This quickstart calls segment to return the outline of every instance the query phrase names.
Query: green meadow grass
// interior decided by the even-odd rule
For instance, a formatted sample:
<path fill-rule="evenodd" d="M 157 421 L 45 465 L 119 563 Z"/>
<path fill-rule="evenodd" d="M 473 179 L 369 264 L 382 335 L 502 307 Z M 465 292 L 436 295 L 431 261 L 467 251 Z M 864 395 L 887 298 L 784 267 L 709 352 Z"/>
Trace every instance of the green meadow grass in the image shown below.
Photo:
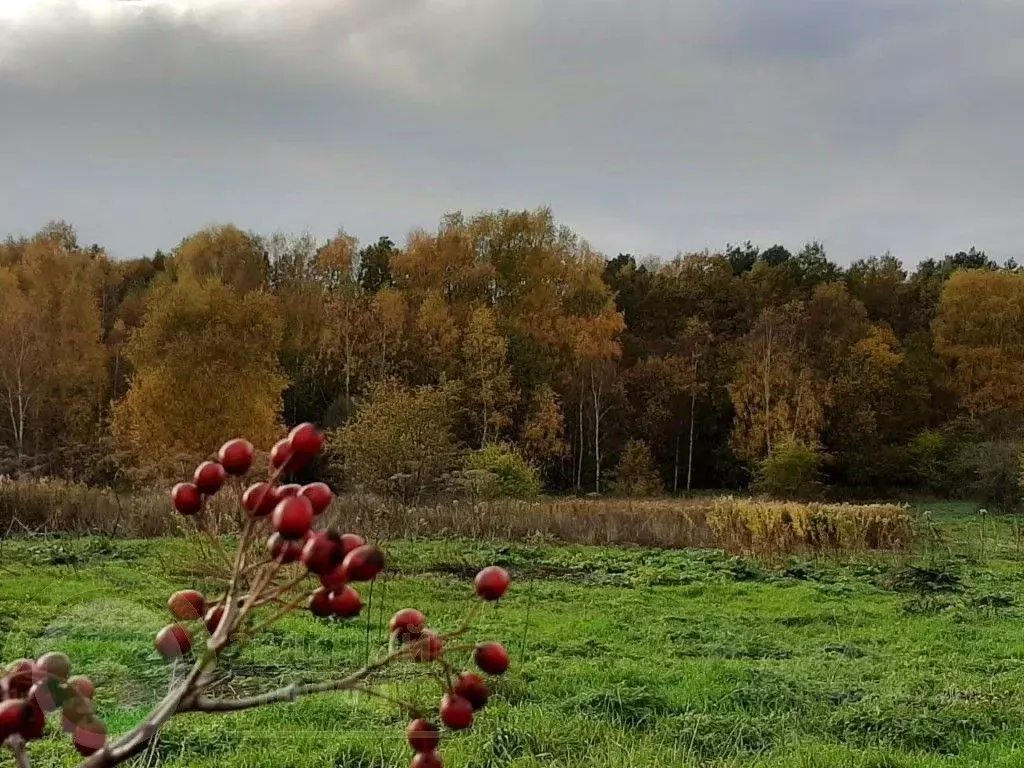
<path fill-rule="evenodd" d="M 503 563 L 517 579 L 507 599 L 481 616 L 475 637 L 499 639 L 511 649 L 514 670 L 495 684 L 495 697 L 469 733 L 445 736 L 445 766 L 464 768 L 731 766 L 738 768 L 872 768 L 1024 765 L 1024 590 L 1014 523 L 978 514 L 974 507 L 928 505 L 935 539 L 912 555 L 881 555 L 844 562 L 820 558 L 765 562 L 712 552 L 484 544 L 468 541 L 404 541 L 387 544 L 391 575 L 375 585 L 371 608 L 359 621 L 329 624 L 304 614 L 291 616 L 225 662 L 224 692 L 247 693 L 292 681 L 337 678 L 382 650 L 386 620 L 395 609 L 415 604 L 440 628 L 456 627 L 470 601 L 472 573 L 485 563 Z M 130 541 L 51 538 L 4 542 L 0 555 L 0 656 L 8 660 L 53 649 L 71 654 L 77 671 L 95 678 L 98 710 L 114 734 L 132 727 L 182 670 L 162 662 L 152 649 L 153 634 L 167 622 L 165 600 L 177 588 L 210 586 L 186 574 L 193 555 L 186 540 Z M 246 768 L 259 766 L 405 768 L 410 756 L 402 734 L 407 717 L 379 701 L 338 693 L 236 714 L 186 716 L 172 721 L 141 765 Z M 72 765 L 77 761 L 66 737 L 51 733 L 31 748 L 35 766 Z M 406 697 L 425 704 L 440 697 L 437 685 L 421 679 L 405 684 Z"/>

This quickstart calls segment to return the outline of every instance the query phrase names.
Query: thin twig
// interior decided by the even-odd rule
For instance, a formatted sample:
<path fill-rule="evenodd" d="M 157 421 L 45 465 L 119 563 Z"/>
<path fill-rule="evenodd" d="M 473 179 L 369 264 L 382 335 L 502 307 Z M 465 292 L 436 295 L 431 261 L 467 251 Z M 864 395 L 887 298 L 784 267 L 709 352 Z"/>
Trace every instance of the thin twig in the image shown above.
<path fill-rule="evenodd" d="M 273 703 L 288 702 L 294 701 L 301 697 L 314 694 L 354 689 L 358 684 L 375 672 L 402 657 L 407 652 L 399 651 L 383 658 L 342 679 L 319 683 L 300 684 L 296 683 L 259 695 L 237 699 L 213 699 L 201 697 L 187 704 L 188 708 L 181 711 L 225 712 L 249 709 Z"/>
<path fill-rule="evenodd" d="M 6 742 L 13 755 L 17 768 L 31 768 L 31 762 L 26 747 L 25 741 L 19 736 L 13 736 Z"/>

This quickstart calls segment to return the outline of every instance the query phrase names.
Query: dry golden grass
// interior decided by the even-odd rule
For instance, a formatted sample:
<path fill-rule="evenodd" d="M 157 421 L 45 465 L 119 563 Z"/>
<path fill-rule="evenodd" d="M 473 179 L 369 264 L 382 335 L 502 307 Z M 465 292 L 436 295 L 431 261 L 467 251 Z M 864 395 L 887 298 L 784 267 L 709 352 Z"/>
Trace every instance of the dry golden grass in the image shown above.
<path fill-rule="evenodd" d="M 57 481 L 21 483 L 0 482 L 0 537 L 28 532 L 60 532 L 84 535 L 95 534 L 136 538 L 176 535 L 195 530 L 195 526 L 173 513 L 168 492 L 164 490 L 126 493 Z M 237 527 L 237 499 L 229 493 L 213 497 L 198 523 L 211 532 L 218 533 L 230 532 Z"/>
<path fill-rule="evenodd" d="M 591 545 L 632 544 L 653 547 L 678 548 L 690 547 L 722 549 L 732 553 L 773 554 L 822 551 L 849 552 L 884 549 L 897 550 L 911 546 L 917 537 L 917 521 L 910 509 L 894 505 L 805 504 L 724 497 L 717 498 L 645 500 L 613 499 L 555 499 L 533 502 L 500 501 L 474 504 L 455 503 L 410 507 L 384 503 L 372 497 L 346 497 L 337 501 L 331 518 L 336 525 L 364 531 L 379 539 L 450 536 L 516 541 L 544 539 Z"/>
<path fill-rule="evenodd" d="M 764 555 L 812 552 L 853 552 L 871 550 L 899 550 L 909 547 L 916 539 L 917 523 L 912 511 L 896 505 L 805 504 L 730 497 L 650 500 L 565 498 L 536 501 L 449 502 L 410 507 L 373 496 L 346 495 L 337 499 L 327 517 L 331 524 L 380 540 L 416 537 L 462 537 L 510 541 L 550 540 L 591 545 L 629 544 L 665 548 L 717 548 L 731 553 Z M 58 483 L 35 484 L 0 484 L 0 535 L 30 531 L 55 531 L 82 534 L 97 533 L 130 537 L 180 535 L 195 531 L 194 524 L 173 513 L 166 491 L 118 495 L 110 491 Z M 195 523 L 213 534 L 238 530 L 238 506 L 233 494 L 223 493 L 215 497 Z"/>

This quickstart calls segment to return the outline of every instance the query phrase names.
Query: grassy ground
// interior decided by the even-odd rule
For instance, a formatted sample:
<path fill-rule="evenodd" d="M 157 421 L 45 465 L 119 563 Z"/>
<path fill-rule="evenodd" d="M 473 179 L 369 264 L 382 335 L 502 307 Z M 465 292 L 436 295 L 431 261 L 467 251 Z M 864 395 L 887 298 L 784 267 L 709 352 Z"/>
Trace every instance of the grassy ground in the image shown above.
<path fill-rule="evenodd" d="M 435 625 L 454 627 L 469 600 L 471 572 L 484 563 L 504 563 L 518 580 L 509 598 L 480 622 L 480 635 L 500 639 L 512 649 L 514 668 L 473 731 L 445 739 L 445 765 L 466 768 L 727 766 L 769 768 L 1018 766 L 1024 763 L 1024 636 L 1020 622 L 1024 595 L 1017 527 L 1009 520 L 979 516 L 966 506 L 932 505 L 932 534 L 914 556 L 885 555 L 846 563 L 808 559 L 763 562 L 706 552 L 519 545 L 505 548 L 465 541 L 391 543 L 388 549 L 395 571 L 376 587 L 368 623 L 326 624 L 305 615 L 291 617 L 227 664 L 235 690 L 253 690 L 294 679 L 326 679 L 358 665 L 382 646 L 382 624 L 394 609 L 412 604 L 423 608 Z M 128 729 L 166 688 L 174 671 L 151 651 L 152 634 L 167 621 L 163 607 L 170 591 L 204 583 L 181 573 L 191 554 L 183 540 L 36 539 L 5 543 L 0 555 L 0 657 L 11 659 L 52 649 L 64 650 L 99 684 L 98 707 L 114 733 Z M 247 713 L 182 717 L 164 731 L 149 764 L 227 768 L 265 766 L 405 767 L 409 758 L 402 735 L 405 718 L 377 702 L 334 695 Z M 34 766 L 74 764 L 67 739 L 51 738 L 33 747 Z M 433 691 L 415 683 L 411 697 L 426 700 Z"/>

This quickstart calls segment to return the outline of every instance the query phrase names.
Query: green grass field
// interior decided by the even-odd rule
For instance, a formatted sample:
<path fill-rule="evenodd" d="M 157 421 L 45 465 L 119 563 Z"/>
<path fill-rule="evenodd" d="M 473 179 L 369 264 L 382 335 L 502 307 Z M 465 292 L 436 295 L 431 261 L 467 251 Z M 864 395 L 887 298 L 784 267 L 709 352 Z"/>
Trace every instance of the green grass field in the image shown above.
<path fill-rule="evenodd" d="M 470 600 L 472 572 L 484 563 L 503 563 L 517 578 L 509 597 L 480 620 L 478 636 L 503 640 L 512 651 L 514 670 L 496 686 L 495 698 L 472 731 L 444 739 L 445 765 L 460 768 L 720 766 L 779 768 L 1014 766 L 1024 765 L 1024 593 L 1017 526 L 1004 519 L 977 517 L 966 506 L 934 506 L 933 532 L 914 555 L 880 555 L 849 562 L 815 559 L 764 562 L 709 552 L 514 545 L 502 547 L 465 541 L 390 542 L 391 575 L 376 585 L 370 615 L 346 624 L 318 622 L 306 614 L 291 616 L 225 664 L 235 693 L 291 681 L 339 677 L 382 649 L 386 620 L 396 608 L 416 604 L 441 628 L 456 626 Z M 166 622 L 165 599 L 175 589 L 207 586 L 185 573 L 192 554 L 184 540 L 130 541 L 56 538 L 7 541 L 0 552 L 0 656 L 8 660 L 53 649 L 70 653 L 78 671 L 96 679 L 98 710 L 114 734 L 128 729 L 165 690 L 174 671 L 152 651 L 152 635 Z M 375 700 L 335 694 L 238 714 L 185 716 L 171 723 L 144 764 L 174 766 L 343 766 L 349 768 L 405 768 L 410 757 L 402 735 L 406 716 Z M 33 746 L 34 766 L 72 765 L 76 760 L 67 738 L 51 737 Z M 422 680 L 409 683 L 410 698 L 426 702 L 438 688 Z"/>

